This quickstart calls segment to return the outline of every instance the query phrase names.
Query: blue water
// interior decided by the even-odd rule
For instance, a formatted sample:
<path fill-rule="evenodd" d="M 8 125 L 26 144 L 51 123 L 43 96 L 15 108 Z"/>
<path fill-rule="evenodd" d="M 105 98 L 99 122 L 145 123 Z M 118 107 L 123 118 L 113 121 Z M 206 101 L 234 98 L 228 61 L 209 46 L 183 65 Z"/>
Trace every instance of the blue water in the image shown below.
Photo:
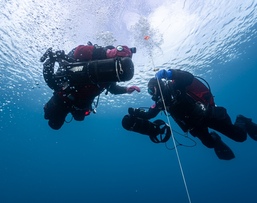
<path fill-rule="evenodd" d="M 152 102 L 146 92 L 147 80 L 154 75 L 153 67 L 177 67 L 186 69 L 205 78 L 211 86 L 217 104 L 226 107 L 233 122 L 238 113 L 250 117 L 257 123 L 256 106 L 257 94 L 256 19 L 256 1 L 245 1 L 241 4 L 230 1 L 215 1 L 202 3 L 201 1 L 162 1 L 158 3 L 151 1 L 130 2 L 131 6 L 124 6 L 123 0 L 112 4 L 121 9 L 116 17 L 102 6 L 103 2 L 99 2 L 94 5 L 91 1 L 86 6 L 92 10 L 101 8 L 101 13 L 89 22 L 84 32 L 82 24 L 88 21 L 77 16 L 91 16 L 83 12 L 83 7 L 68 1 L 55 1 L 55 10 L 46 10 L 47 5 L 51 8 L 53 2 L 25 1 L 21 5 L 15 1 L 4 1 L 0 3 L 2 11 L 1 16 L 0 87 L 0 203 L 121 203 L 138 203 L 145 202 L 152 203 L 189 202 L 188 193 L 192 203 L 239 203 L 243 202 L 256 203 L 257 161 L 257 143 L 250 138 L 243 143 L 237 143 L 221 135 L 223 141 L 229 145 L 237 157 L 230 161 L 219 160 L 212 150 L 206 148 L 195 138 L 191 137 L 197 144 L 193 147 L 178 147 L 178 153 L 184 176 L 184 182 L 175 150 L 168 150 L 164 144 L 155 144 L 146 136 L 124 130 L 120 124 L 129 107 L 151 106 Z M 68 51 L 77 44 L 84 43 L 86 38 L 93 38 L 99 43 L 89 31 L 113 30 L 116 45 L 121 43 L 139 47 L 134 59 L 136 74 L 132 81 L 125 84 L 141 86 L 142 92 L 119 96 L 101 95 L 97 113 L 86 117 L 85 121 L 65 123 L 61 130 L 55 131 L 49 128 L 43 117 L 43 106 L 51 96 L 51 91 L 44 83 L 42 76 L 42 65 L 37 61 L 45 49 L 50 46 Z M 144 56 L 150 52 L 139 46 L 138 39 L 132 40 L 131 30 L 127 30 L 128 22 L 136 21 L 134 12 L 149 17 L 150 23 L 163 34 L 162 52 L 157 49 L 150 58 Z M 71 24 L 62 29 L 63 22 L 59 15 L 62 10 Z M 183 143 L 191 146 L 193 142 L 174 132 L 174 136 Z M 110 19 L 100 25 L 106 11 Z M 166 21 L 159 15 L 160 9 L 164 16 L 172 15 Z M 181 132 L 174 122 L 170 120 L 174 130 Z M 158 38 L 152 41 L 153 47 L 162 40 Z M 168 148 L 174 147 L 171 140 L 167 144 Z M 72 4 L 71 11 L 77 10 L 77 14 L 67 11 Z M 114 40 L 107 32 L 108 42 Z M 93 21 L 100 23 L 99 27 L 94 27 Z M 164 114 L 157 117 L 167 121 Z M 34 12 L 38 7 L 40 12 Z M 171 12 L 166 13 L 164 8 Z M 187 195 L 185 184 L 188 190 Z M 61 36 L 65 36 L 65 40 Z"/>

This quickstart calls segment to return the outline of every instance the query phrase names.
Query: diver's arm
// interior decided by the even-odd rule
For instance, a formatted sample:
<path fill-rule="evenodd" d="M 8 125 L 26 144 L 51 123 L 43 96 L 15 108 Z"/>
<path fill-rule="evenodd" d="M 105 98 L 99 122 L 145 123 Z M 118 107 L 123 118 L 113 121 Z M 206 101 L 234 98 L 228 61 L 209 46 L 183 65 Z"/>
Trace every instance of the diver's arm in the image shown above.
<path fill-rule="evenodd" d="M 127 87 L 117 85 L 114 81 L 114 83 L 111 83 L 109 87 L 106 89 L 112 94 L 123 94 L 127 93 Z"/>
<path fill-rule="evenodd" d="M 111 85 L 106 89 L 112 94 L 123 94 L 127 93 L 130 94 L 135 91 L 140 92 L 140 88 L 136 86 L 132 86 L 128 87 L 120 86 L 115 83 L 111 83 Z"/>
<path fill-rule="evenodd" d="M 49 59 L 47 59 L 45 63 L 43 65 L 43 75 L 44 79 L 48 86 L 52 89 L 55 89 L 59 86 L 56 83 L 56 81 L 54 71 L 54 67 L 55 61 L 53 61 Z"/>

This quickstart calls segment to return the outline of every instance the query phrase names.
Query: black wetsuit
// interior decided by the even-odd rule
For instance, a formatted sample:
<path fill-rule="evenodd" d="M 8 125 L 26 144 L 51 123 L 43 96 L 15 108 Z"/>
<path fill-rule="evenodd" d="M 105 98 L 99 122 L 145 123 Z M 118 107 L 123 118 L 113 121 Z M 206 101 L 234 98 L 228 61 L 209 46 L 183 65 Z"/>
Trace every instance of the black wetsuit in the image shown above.
<path fill-rule="evenodd" d="M 215 106 L 212 96 L 210 92 L 204 92 L 201 98 L 196 96 L 192 91 L 203 87 L 200 87 L 199 82 L 192 74 L 186 71 L 176 70 L 172 70 L 172 81 L 168 81 L 168 83 L 164 85 L 162 89 L 166 107 L 168 112 L 184 132 L 188 131 L 194 136 L 199 138 L 206 147 L 213 148 L 214 146 L 214 140 L 208 130 L 209 127 L 219 132 L 236 141 L 241 142 L 245 141 L 247 136 L 246 132 L 239 127 L 232 124 L 230 117 L 224 107 L 219 107 Z M 150 119 L 156 117 L 158 113 L 164 109 L 163 103 L 160 98 L 156 100 L 155 104 L 146 112 L 142 111 L 135 111 L 133 116 L 145 119 Z"/>
<path fill-rule="evenodd" d="M 78 83 L 78 79 L 82 76 L 74 74 L 67 76 L 66 71 L 59 67 L 55 74 L 53 68 L 55 62 L 52 62 L 49 58 L 44 64 L 44 68 L 43 72 L 45 80 L 50 88 L 54 90 L 53 95 L 49 101 L 45 104 L 44 109 L 45 114 L 44 115 L 45 119 L 49 120 L 48 124 L 51 128 L 56 129 L 60 129 L 63 124 L 68 113 L 72 114 L 75 120 L 81 121 L 84 120 L 85 116 L 89 115 L 92 110 L 92 104 L 95 98 L 99 95 L 105 90 L 106 90 L 112 94 L 123 94 L 128 92 L 126 87 L 119 86 L 114 82 L 95 84 L 83 84 L 80 80 Z M 106 49 L 101 47 L 97 47 L 92 54 L 92 60 L 106 59 L 105 53 Z M 66 59 L 70 61 L 76 61 L 73 57 L 74 52 L 75 48 L 67 55 L 65 55 Z"/>

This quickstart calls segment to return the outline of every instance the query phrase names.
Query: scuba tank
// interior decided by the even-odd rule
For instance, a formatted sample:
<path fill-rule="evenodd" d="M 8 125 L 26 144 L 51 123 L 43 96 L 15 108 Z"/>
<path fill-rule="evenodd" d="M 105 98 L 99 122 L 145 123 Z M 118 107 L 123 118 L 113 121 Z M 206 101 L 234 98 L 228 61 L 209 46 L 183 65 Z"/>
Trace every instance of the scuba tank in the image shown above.
<path fill-rule="evenodd" d="M 150 140 L 155 143 L 163 143 L 167 142 L 170 138 L 171 136 L 171 132 L 170 128 L 164 121 L 159 119 L 152 122 L 148 120 L 141 118 L 129 115 L 125 115 L 122 120 L 122 125 L 124 129 L 142 134 L 149 136 Z"/>
<path fill-rule="evenodd" d="M 45 81 L 50 88 L 55 90 L 62 88 L 66 86 L 94 84 L 112 82 L 123 82 L 128 81 L 132 79 L 134 75 L 134 65 L 130 57 L 119 57 L 107 59 L 90 61 L 81 62 L 77 62 L 72 58 L 65 54 L 64 55 L 64 51 L 60 51 L 52 52 L 52 48 L 49 48 L 40 59 L 41 62 L 44 62 L 43 67 L 43 74 Z M 55 62 L 59 63 L 59 67 L 55 74 L 54 70 Z"/>
<path fill-rule="evenodd" d="M 66 72 L 68 76 L 71 80 L 71 82 L 73 85 L 77 83 L 82 84 L 93 84 L 109 82 L 123 82 L 128 81 L 132 79 L 134 75 L 134 65 L 131 59 L 132 58 L 126 57 L 119 57 L 115 58 L 99 60 L 98 60 L 86 62 L 81 62 L 65 64 L 62 68 L 66 69 Z"/>

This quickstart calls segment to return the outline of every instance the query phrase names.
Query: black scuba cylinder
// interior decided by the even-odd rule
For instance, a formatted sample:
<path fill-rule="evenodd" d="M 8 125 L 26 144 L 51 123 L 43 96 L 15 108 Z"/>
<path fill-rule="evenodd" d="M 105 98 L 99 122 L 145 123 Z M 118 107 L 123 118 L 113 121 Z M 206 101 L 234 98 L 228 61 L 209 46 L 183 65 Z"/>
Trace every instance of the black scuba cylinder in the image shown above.
<path fill-rule="evenodd" d="M 77 84 L 79 83 L 80 85 L 87 84 L 92 84 L 108 82 L 120 82 L 129 81 L 134 75 L 134 65 L 130 57 L 123 57 L 121 58 L 115 58 L 85 62 L 77 63 L 71 63 L 67 65 L 64 66 L 66 66 L 68 71 L 67 72 L 71 81 L 71 85 L 73 84 Z"/>
<path fill-rule="evenodd" d="M 151 122 L 145 119 L 140 118 L 129 115 L 125 115 L 122 121 L 122 125 L 124 129 L 135 132 L 146 135 L 151 136 L 157 136 L 160 132 L 160 127 Z"/>
<path fill-rule="evenodd" d="M 167 142 L 170 138 L 171 136 L 171 132 L 170 128 L 165 122 L 161 120 L 157 120 L 153 122 L 148 121 L 148 120 L 129 115 L 125 115 L 122 120 L 122 125 L 124 129 L 142 134 L 147 135 L 148 135 L 151 141 L 155 143 L 163 143 Z"/>

